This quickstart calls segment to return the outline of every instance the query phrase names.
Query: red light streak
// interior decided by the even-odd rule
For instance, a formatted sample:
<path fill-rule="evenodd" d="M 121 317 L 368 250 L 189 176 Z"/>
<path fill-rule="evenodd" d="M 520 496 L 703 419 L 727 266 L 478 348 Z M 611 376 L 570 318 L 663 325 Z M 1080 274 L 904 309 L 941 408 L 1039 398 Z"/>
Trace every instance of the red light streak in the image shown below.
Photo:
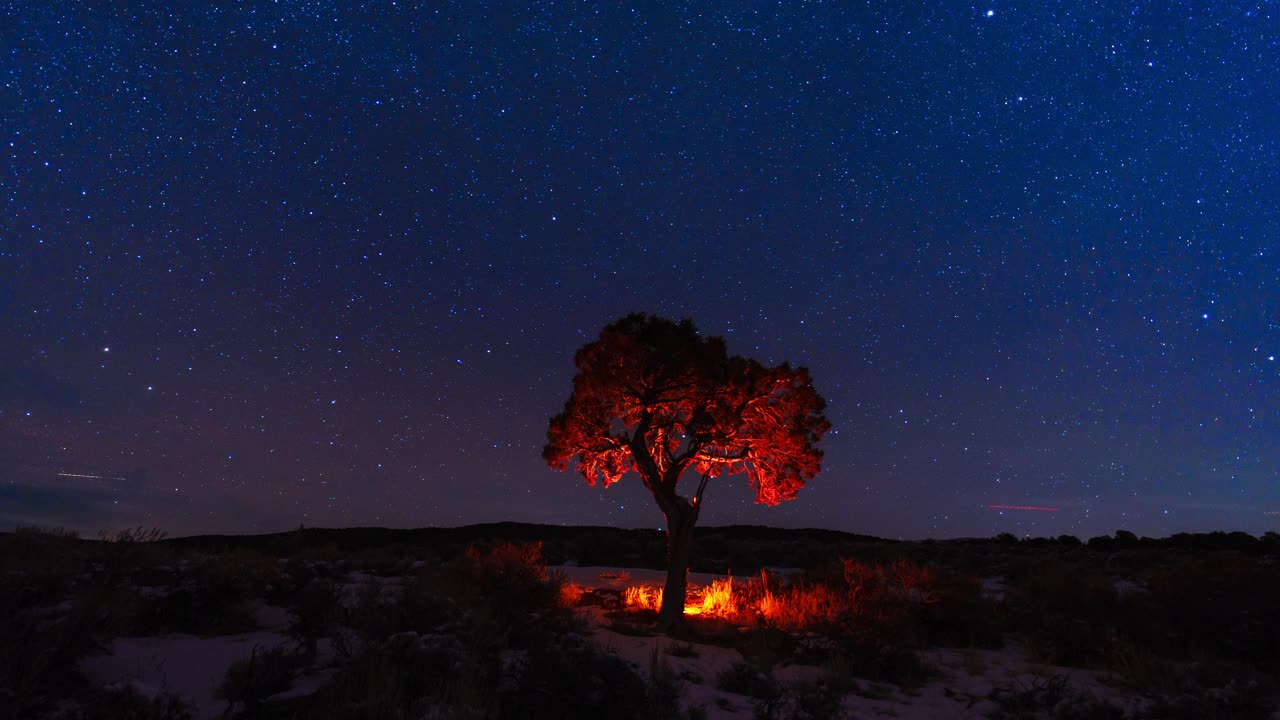
<path fill-rule="evenodd" d="M 1030 511 L 1055 512 L 1060 509 L 1056 507 L 1026 506 L 1010 505 L 988 505 L 987 507 L 991 509 L 1000 509 L 1019 510 Z"/>

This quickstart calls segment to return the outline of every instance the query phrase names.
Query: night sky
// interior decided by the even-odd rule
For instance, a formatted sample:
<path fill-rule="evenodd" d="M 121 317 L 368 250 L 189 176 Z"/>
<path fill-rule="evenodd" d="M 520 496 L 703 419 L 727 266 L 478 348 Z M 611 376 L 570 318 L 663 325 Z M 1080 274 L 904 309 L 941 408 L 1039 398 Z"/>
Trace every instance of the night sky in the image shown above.
<path fill-rule="evenodd" d="M 508 520 L 660 528 L 663 516 L 634 475 L 606 491 L 545 467 L 540 455 L 548 422 L 570 395 L 574 351 L 630 310 L 693 319 L 704 334 L 724 336 L 732 353 L 810 367 L 831 421 L 823 472 L 790 504 L 757 507 L 742 476 L 711 486 L 701 523 L 823 527 L 899 538 L 1038 535 L 1280 529 L 1280 18 L 1276 3 L 815 3 L 374 3 L 360 10 L 326 2 L 196 3 L 169 13 L 141 3 L 6 3 L 0 22 L 0 530 L 31 523 L 96 530 L 142 525 L 170 532 L 267 532 L 306 526 L 429 526 Z"/>

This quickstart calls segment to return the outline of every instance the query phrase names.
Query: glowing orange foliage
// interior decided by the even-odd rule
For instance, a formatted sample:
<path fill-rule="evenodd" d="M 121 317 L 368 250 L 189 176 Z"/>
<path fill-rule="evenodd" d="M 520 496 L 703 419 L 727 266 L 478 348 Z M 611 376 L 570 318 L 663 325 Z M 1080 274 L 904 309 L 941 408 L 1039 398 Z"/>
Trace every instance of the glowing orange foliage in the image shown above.
<path fill-rule="evenodd" d="M 732 578 L 714 581 L 709 587 L 691 589 L 684 604 L 684 614 L 712 617 L 731 618 L 737 616 L 739 609 L 734 596 Z M 628 586 L 624 592 L 623 599 L 625 606 L 631 609 L 656 611 L 660 609 L 663 596 L 663 588 L 644 585 Z"/>
<path fill-rule="evenodd" d="M 691 592 L 692 597 L 687 598 L 684 610 L 685 615 L 699 615 L 729 618 L 736 616 L 738 611 L 734 596 L 732 578 L 726 578 L 715 582 L 700 591 Z"/>
<path fill-rule="evenodd" d="M 738 622 L 760 621 L 781 628 L 802 629 L 820 625 L 854 622 L 876 622 L 885 618 L 890 608 L 918 607 L 936 602 L 933 573 L 928 567 L 899 560 L 889 565 L 841 559 L 841 578 L 833 582 L 796 582 L 782 587 L 764 571 L 759 579 L 735 585 L 731 578 L 716 581 L 705 587 L 691 589 L 684 607 L 684 615 L 726 619 Z M 640 610 L 659 610 L 663 592 L 659 587 L 636 585 L 626 588 L 623 598 L 626 608 Z"/>
<path fill-rule="evenodd" d="M 645 585 L 628 586 L 624 592 L 623 599 L 626 606 L 631 609 L 656 611 L 660 609 L 664 589 Z"/>
<path fill-rule="evenodd" d="M 822 413 L 825 403 L 813 387 L 808 370 L 784 364 L 770 368 L 748 358 L 728 355 L 722 338 L 702 338 L 689 320 L 678 323 L 636 313 L 603 328 L 599 339 L 582 347 L 575 356 L 574 388 L 563 412 L 551 420 L 543 456 L 551 467 L 564 471 L 573 461 L 587 483 L 613 484 L 629 471 L 636 471 L 661 505 L 674 495 L 675 487 L 687 467 L 710 479 L 725 474 L 746 474 L 760 503 L 772 505 L 794 498 L 801 487 L 819 472 L 822 453 L 814 446 L 830 426 Z"/>
<path fill-rule="evenodd" d="M 566 608 L 576 608 L 586 592 L 586 588 L 581 585 L 571 581 L 566 581 L 559 587 L 557 603 L 559 607 Z"/>

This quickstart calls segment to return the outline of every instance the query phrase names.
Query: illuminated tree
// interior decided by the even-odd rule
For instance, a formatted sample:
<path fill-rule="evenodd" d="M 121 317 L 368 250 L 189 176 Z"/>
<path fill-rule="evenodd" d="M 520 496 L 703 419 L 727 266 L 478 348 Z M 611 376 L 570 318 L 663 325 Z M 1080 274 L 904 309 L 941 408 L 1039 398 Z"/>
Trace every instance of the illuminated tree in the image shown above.
<path fill-rule="evenodd" d="M 814 446 L 830 426 L 823 414 L 825 402 L 814 389 L 807 369 L 785 365 L 769 368 L 752 359 L 728 355 L 722 338 L 700 336 L 691 321 L 675 322 L 641 314 L 632 314 L 605 327 L 598 338 L 576 351 L 573 391 L 562 413 L 551 419 L 543 457 L 552 468 L 563 471 L 573 462 L 587 483 L 609 486 L 629 471 L 636 472 L 666 517 L 669 563 L 659 624 L 666 629 L 681 621 L 686 591 L 687 567 L 693 532 L 709 482 L 722 475 L 745 474 L 759 503 L 773 505 L 792 498 L 819 472 L 822 452 Z M 699 480 L 691 498 L 678 494 L 676 488 L 689 469 Z"/>

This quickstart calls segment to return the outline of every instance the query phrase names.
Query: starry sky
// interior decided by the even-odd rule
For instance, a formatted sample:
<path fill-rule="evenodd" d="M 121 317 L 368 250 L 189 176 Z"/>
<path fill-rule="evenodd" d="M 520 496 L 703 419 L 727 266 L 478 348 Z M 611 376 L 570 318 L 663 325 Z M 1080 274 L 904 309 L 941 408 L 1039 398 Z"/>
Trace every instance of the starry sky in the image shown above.
<path fill-rule="evenodd" d="M 792 503 L 756 507 L 743 477 L 714 483 L 701 522 L 829 528 L 901 538 L 1170 532 L 1280 529 L 1280 5 L 1273 3 L 1126 2 L 920 3 L 703 1 L 662 3 L 278 2 L 238 3 L 2 3 L 0 21 L 0 526 L 159 527 L 171 533 L 276 531 L 306 526 L 442 526 L 502 520 L 660 528 L 663 518 L 634 475 L 606 490 L 545 468 L 540 456 L 548 421 L 569 397 L 575 350 L 628 311 L 689 318 L 741 355 L 808 366 L 829 405 L 824 470 Z"/>

